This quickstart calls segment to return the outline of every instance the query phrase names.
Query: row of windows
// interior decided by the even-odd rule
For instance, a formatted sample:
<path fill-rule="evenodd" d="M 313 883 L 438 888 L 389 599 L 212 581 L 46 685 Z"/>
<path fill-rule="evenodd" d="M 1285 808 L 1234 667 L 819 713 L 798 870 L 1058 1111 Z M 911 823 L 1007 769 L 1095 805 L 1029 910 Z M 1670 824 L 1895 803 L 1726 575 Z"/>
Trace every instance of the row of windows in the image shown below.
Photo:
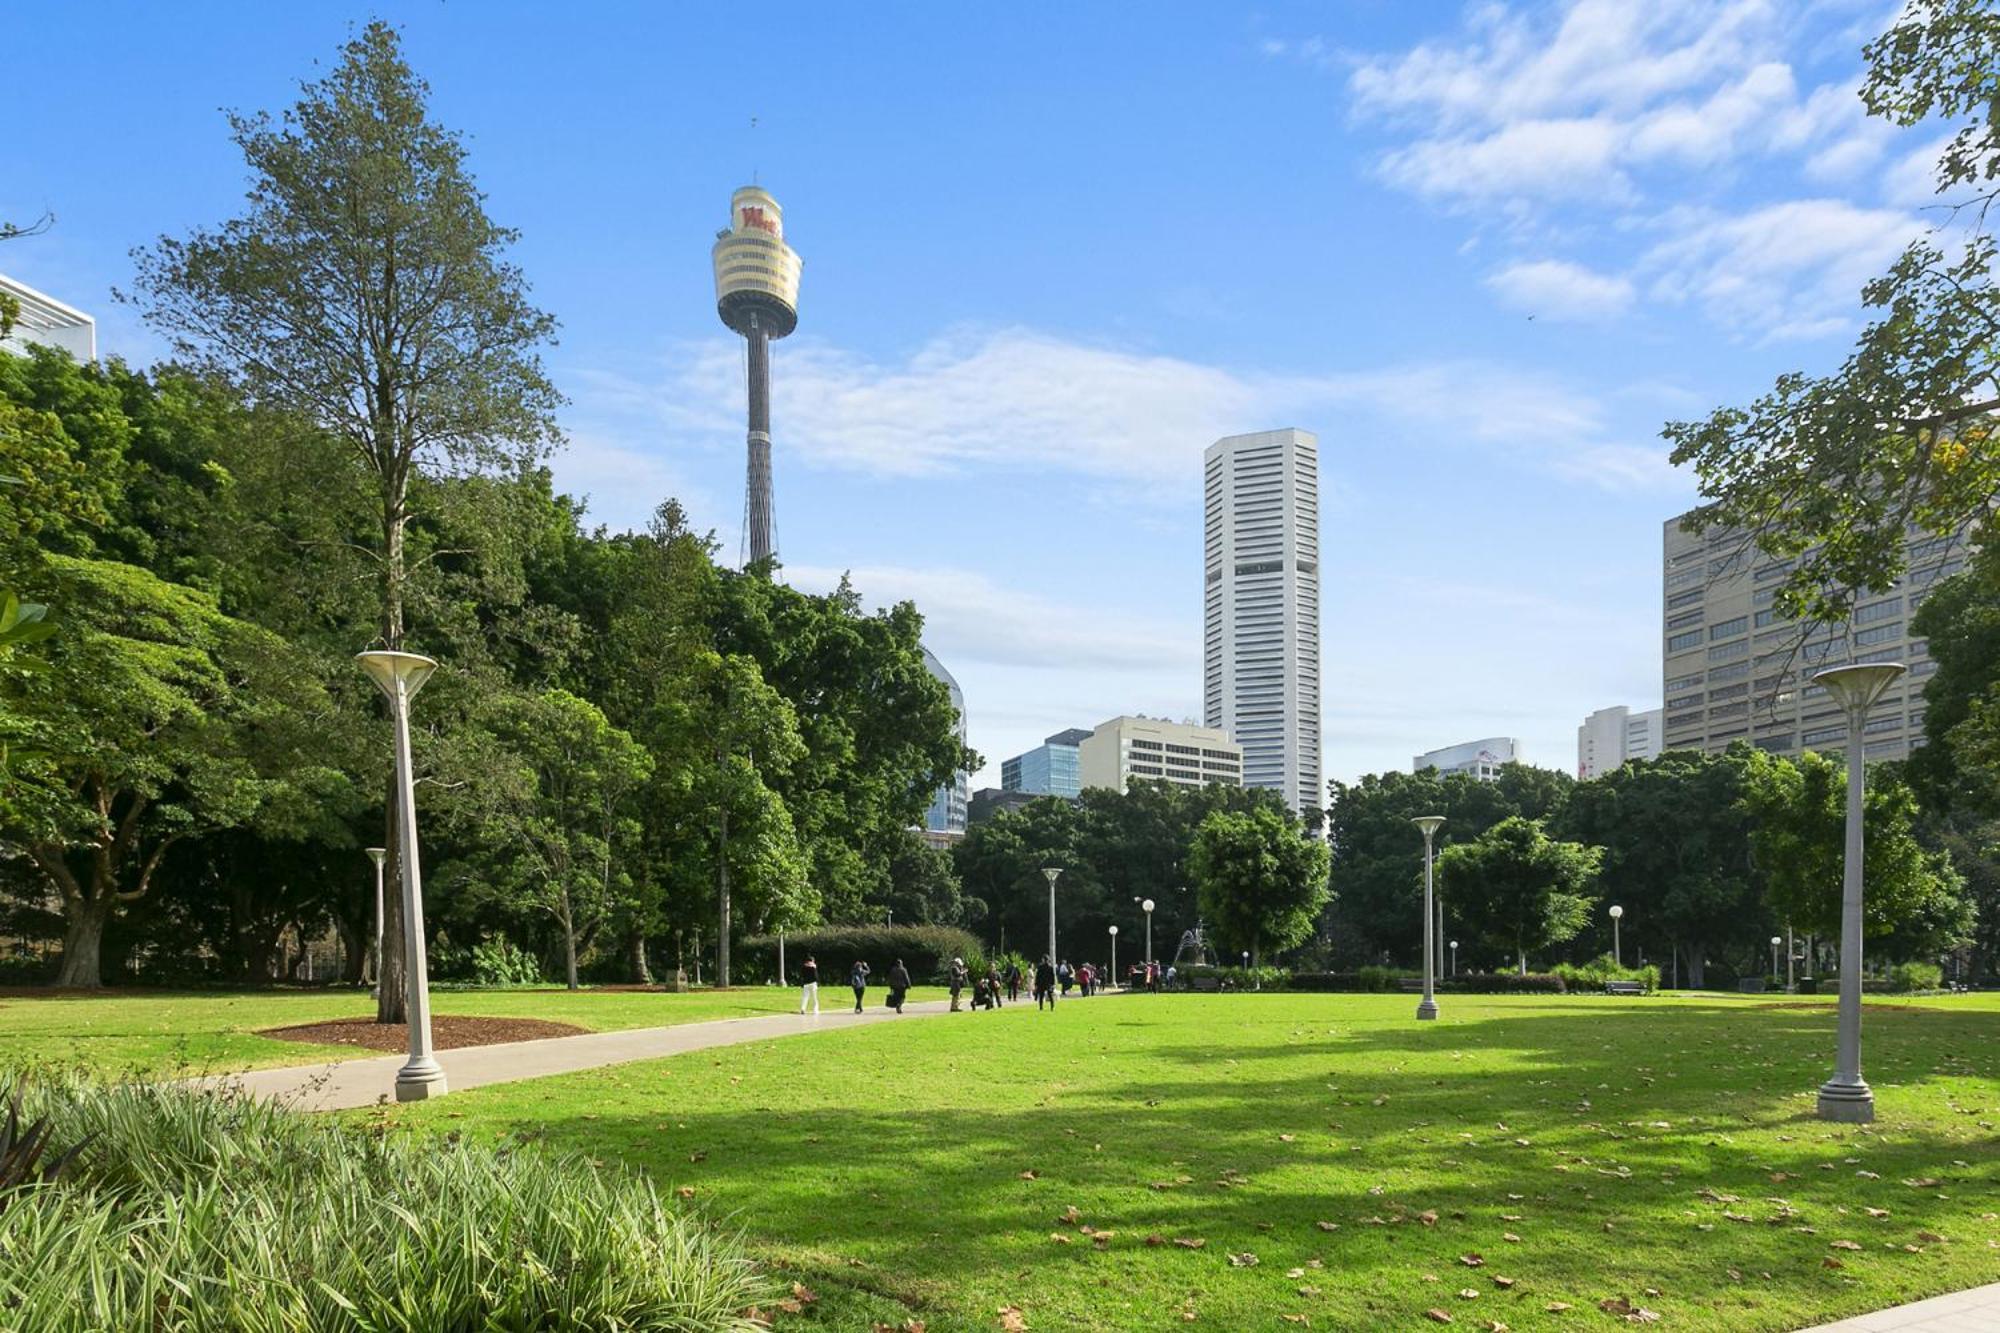
<path fill-rule="evenodd" d="M 1696 630 L 1670 636 L 1665 643 L 1669 653 L 1697 646 L 1702 642 L 1703 637 L 1701 630 Z"/>
<path fill-rule="evenodd" d="M 1747 638 L 1709 648 L 1707 659 L 1711 662 L 1723 662 L 1747 656 L 1750 650 L 1750 644 Z"/>
<path fill-rule="evenodd" d="M 1709 627 L 1708 636 L 1711 641 L 1720 640 L 1745 631 L 1748 627 L 1747 616 L 1738 616 Z"/>

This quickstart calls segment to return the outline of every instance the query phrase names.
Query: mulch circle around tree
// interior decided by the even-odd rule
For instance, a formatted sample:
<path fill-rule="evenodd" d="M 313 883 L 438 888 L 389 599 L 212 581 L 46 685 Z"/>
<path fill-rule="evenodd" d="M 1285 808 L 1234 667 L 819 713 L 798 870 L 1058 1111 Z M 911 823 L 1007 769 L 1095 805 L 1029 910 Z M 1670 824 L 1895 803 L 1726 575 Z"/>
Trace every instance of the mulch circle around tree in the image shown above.
<path fill-rule="evenodd" d="M 442 1050 L 583 1034 L 589 1030 L 569 1024 L 539 1019 L 432 1015 L 433 1047 Z M 353 1046 L 384 1052 L 402 1052 L 408 1049 L 407 1027 L 402 1024 L 380 1024 L 366 1018 L 295 1025 L 262 1030 L 256 1035 L 308 1044 Z"/>

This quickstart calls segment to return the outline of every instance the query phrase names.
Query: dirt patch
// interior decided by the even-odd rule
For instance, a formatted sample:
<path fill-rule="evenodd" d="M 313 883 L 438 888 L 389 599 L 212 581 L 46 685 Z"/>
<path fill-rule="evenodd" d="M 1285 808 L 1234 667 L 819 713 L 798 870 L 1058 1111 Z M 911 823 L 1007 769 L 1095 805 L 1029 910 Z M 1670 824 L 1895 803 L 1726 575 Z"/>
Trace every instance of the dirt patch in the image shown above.
<path fill-rule="evenodd" d="M 574 1025 L 538 1019 L 432 1015 L 433 1047 L 442 1050 L 575 1035 L 589 1031 Z M 363 1018 L 287 1026 L 261 1030 L 256 1035 L 309 1044 L 351 1046 L 389 1053 L 405 1052 L 409 1048 L 406 1024 L 380 1024 Z"/>

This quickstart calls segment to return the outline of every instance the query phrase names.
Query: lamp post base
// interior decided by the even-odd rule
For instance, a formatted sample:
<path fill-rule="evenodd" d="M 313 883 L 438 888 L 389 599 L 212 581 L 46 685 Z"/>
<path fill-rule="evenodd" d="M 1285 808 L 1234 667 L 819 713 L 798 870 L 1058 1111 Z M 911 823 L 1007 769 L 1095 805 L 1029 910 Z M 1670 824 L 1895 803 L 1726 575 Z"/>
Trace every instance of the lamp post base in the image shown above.
<path fill-rule="evenodd" d="M 1870 1123 L 1874 1118 L 1874 1100 L 1872 1091 L 1865 1081 L 1858 1080 L 1852 1084 L 1830 1081 L 1821 1086 L 1818 1095 L 1817 1115 L 1820 1119 L 1844 1123 Z"/>
<path fill-rule="evenodd" d="M 1439 1008 L 1433 1000 L 1427 1000 L 1420 1002 L 1416 1012 L 1416 1019 L 1421 1020 L 1436 1020 L 1439 1016 Z"/>
<path fill-rule="evenodd" d="M 399 1069 L 395 1085 L 395 1097 L 398 1102 L 424 1101 L 445 1095 L 448 1090 L 445 1070 L 433 1060 L 427 1060 L 421 1063 L 412 1062 Z"/>

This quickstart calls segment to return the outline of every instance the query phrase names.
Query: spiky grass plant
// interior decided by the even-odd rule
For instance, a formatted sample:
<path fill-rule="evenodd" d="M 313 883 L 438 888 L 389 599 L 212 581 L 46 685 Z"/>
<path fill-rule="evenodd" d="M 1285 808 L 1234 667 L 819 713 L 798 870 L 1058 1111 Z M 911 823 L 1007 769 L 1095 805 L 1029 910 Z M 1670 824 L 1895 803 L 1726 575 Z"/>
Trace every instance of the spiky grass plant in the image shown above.
<path fill-rule="evenodd" d="M 646 1180 L 575 1158 L 375 1135 L 312 1120 L 240 1097 L 134 1085 L 102 1086 L 74 1082 L 36 1088 L 33 1098 L 52 1123 L 93 1140 L 62 1181 L 25 1186 L 0 1216 L 0 1327 L 62 1333 L 110 1328 L 198 1333 L 427 1333 L 708 1332 L 750 1329 L 745 1311 L 768 1292 L 737 1240 L 669 1206 Z"/>

